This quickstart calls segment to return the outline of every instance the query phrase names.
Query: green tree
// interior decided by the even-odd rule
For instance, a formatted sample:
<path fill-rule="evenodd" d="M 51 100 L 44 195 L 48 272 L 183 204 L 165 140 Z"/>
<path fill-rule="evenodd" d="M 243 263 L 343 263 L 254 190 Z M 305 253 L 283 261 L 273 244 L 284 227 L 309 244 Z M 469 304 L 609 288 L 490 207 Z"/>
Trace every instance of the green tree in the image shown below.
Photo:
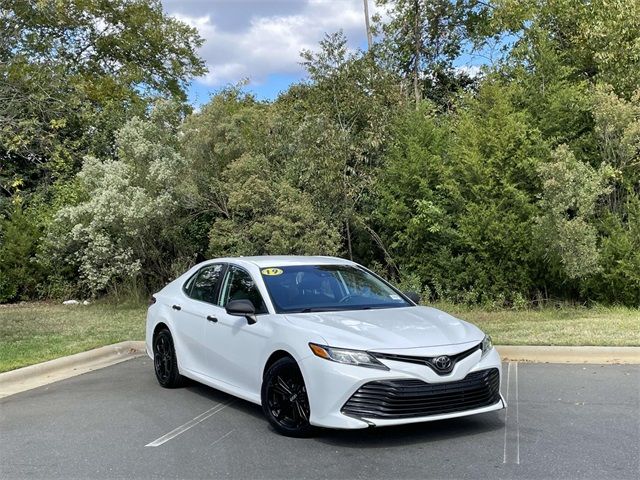
<path fill-rule="evenodd" d="M 36 257 L 39 238 L 42 232 L 41 227 L 33 218 L 32 212 L 24 212 L 24 207 L 19 203 L 14 203 L 7 218 L 0 217 L 0 303 L 20 299 L 28 299 L 36 296 L 39 282 L 43 280 L 45 272 L 36 261 Z"/>
<path fill-rule="evenodd" d="M 597 142 L 601 168 L 607 168 L 613 172 L 607 197 L 597 208 L 600 221 L 597 225 L 600 244 L 600 268 L 596 274 L 586 279 L 583 286 L 585 295 L 598 301 L 610 302 L 615 301 L 636 306 L 640 305 L 640 107 L 640 90 L 628 101 L 614 93 L 611 86 L 601 85 L 595 89 L 593 97 L 593 114 L 595 125 L 594 131 Z"/>
<path fill-rule="evenodd" d="M 453 62 L 460 55 L 463 43 L 467 37 L 466 27 L 473 17 L 474 0 L 377 0 L 378 5 L 387 10 L 388 21 L 381 23 L 381 29 L 384 35 L 381 45 L 381 52 L 391 68 L 410 80 L 416 107 L 422 98 L 428 98 L 440 104 L 449 103 L 450 93 L 471 84 L 472 80 L 463 72 L 454 70 Z"/>
<path fill-rule="evenodd" d="M 216 218 L 210 230 L 209 256 L 283 254 L 314 255 L 336 255 L 340 245 L 340 237 L 337 229 L 323 220 L 307 195 L 288 184 L 285 180 L 279 179 L 265 158 L 261 156 L 244 155 L 233 162 L 221 175 L 224 185 L 228 215 Z"/>
<path fill-rule="evenodd" d="M 592 112 L 594 124 L 594 130 L 600 161 L 613 169 L 615 176 L 614 187 L 611 191 L 606 205 L 608 210 L 625 216 L 629 202 L 640 193 L 637 188 L 640 183 L 640 86 L 630 100 L 626 100 L 615 94 L 611 85 L 597 85 L 592 98 Z"/>
<path fill-rule="evenodd" d="M 532 238 L 536 208 L 534 202 L 539 183 L 534 166 L 548 153 L 536 129 L 528 125 L 526 115 L 514 106 L 515 90 L 496 80 L 482 84 L 477 97 L 468 96 L 457 107 L 455 112 L 444 117 L 435 110 L 424 109 L 409 114 L 398 124 L 378 186 L 379 200 L 376 217 L 400 271 L 416 273 L 429 290 L 441 297 L 470 302 L 488 301 L 500 297 L 512 302 L 517 296 L 527 297 L 533 294 L 541 274 Z"/>
<path fill-rule="evenodd" d="M 348 53 L 345 36 L 341 32 L 324 37 L 318 52 L 302 52 L 303 63 L 309 74 L 309 82 L 292 88 L 275 103 L 281 124 L 295 122 L 284 130 L 290 150 L 286 168 L 286 175 L 290 182 L 311 196 L 314 203 L 320 206 L 327 221 L 343 225 L 344 248 L 349 258 L 367 258 L 370 254 L 369 241 L 374 240 L 381 247 L 378 236 L 371 228 L 367 219 L 371 203 L 370 194 L 376 173 L 381 164 L 383 151 L 389 136 L 389 127 L 398 107 L 405 102 L 397 77 L 381 68 L 372 54 Z M 359 243 L 362 235 L 364 248 L 355 253 L 353 243 Z"/>
<path fill-rule="evenodd" d="M 484 34 L 490 37 L 506 32 L 519 38 L 515 45 L 517 59 L 524 52 L 534 53 L 543 37 L 562 56 L 562 64 L 574 70 L 574 80 L 587 80 L 591 83 L 606 83 L 612 85 L 617 93 L 628 99 L 635 91 L 640 83 L 640 0 L 595 0 L 587 2 L 580 0 L 495 0 L 481 4 L 484 8 L 483 16 L 489 23 L 484 25 Z M 514 52 L 508 52 L 511 59 Z"/>
<path fill-rule="evenodd" d="M 607 184 L 612 171 L 603 164 L 603 168 L 597 170 L 587 164 L 576 159 L 572 152 L 565 145 L 561 145 L 553 153 L 551 162 L 540 165 L 539 170 L 543 180 L 541 206 L 541 215 L 538 220 L 540 226 L 541 241 L 547 248 L 546 258 L 554 263 L 559 262 L 565 275 L 571 279 L 588 276 L 598 271 L 600 266 L 597 239 L 597 230 L 593 223 L 597 201 L 609 191 Z"/>
<path fill-rule="evenodd" d="M 79 158 L 88 153 L 103 155 L 111 152 L 114 132 L 133 116 L 142 114 L 156 95 L 185 99 L 185 88 L 190 78 L 205 73 L 204 64 L 195 51 L 203 43 L 196 30 L 165 14 L 158 0 L 66 0 L 44 1 L 4 0 L 1 5 L 0 21 L 0 184 L 5 186 L 21 178 L 27 190 L 50 183 L 52 179 L 73 174 L 80 165 Z"/>
<path fill-rule="evenodd" d="M 436 280 L 430 273 L 436 269 L 436 254 L 440 248 L 451 246 L 456 240 L 455 222 L 456 200 L 459 195 L 458 187 L 445 160 L 451 137 L 449 116 L 439 116 L 435 107 L 428 102 L 423 102 L 418 109 L 407 109 L 394 121 L 391 132 L 392 138 L 385 156 L 385 162 L 378 175 L 374 187 L 375 208 L 372 217 L 374 227 L 388 247 L 384 258 L 387 273 L 403 276 L 405 272 L 413 272 L 422 284 L 430 283 L 432 289 Z"/>
<path fill-rule="evenodd" d="M 285 119 L 275 114 L 273 106 L 258 102 L 252 96 L 243 94 L 238 88 L 230 88 L 219 93 L 198 113 L 191 116 L 184 125 L 183 152 L 190 160 L 190 170 L 197 173 L 188 176 L 188 204 L 193 219 L 208 228 L 198 231 L 198 241 L 201 245 L 203 232 L 208 237 L 206 251 L 208 256 L 267 254 L 336 254 L 340 245 L 340 235 L 334 225 L 323 218 L 321 211 L 311 198 L 290 181 L 286 173 L 289 148 L 286 142 L 288 138 L 283 132 Z"/>

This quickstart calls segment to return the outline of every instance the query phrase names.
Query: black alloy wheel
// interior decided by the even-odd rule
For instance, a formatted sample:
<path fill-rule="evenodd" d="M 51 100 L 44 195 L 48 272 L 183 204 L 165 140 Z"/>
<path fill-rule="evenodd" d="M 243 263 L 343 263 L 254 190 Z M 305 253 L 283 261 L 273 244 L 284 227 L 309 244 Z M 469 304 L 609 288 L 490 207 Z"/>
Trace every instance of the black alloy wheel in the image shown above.
<path fill-rule="evenodd" d="M 309 403 L 306 389 L 302 375 L 298 366 L 294 359 L 290 357 L 284 357 L 273 364 L 268 370 L 263 381 L 261 394 L 263 410 L 267 418 L 276 431 L 284 435 L 294 437 L 302 437 L 309 436 L 313 431 L 313 427 L 309 424 L 310 410 Z"/>
<path fill-rule="evenodd" d="M 157 380 L 162 387 L 169 388 L 175 388 L 183 385 L 184 377 L 179 374 L 175 350 L 171 334 L 167 329 L 163 329 L 156 334 L 153 341 L 154 367 Z"/>

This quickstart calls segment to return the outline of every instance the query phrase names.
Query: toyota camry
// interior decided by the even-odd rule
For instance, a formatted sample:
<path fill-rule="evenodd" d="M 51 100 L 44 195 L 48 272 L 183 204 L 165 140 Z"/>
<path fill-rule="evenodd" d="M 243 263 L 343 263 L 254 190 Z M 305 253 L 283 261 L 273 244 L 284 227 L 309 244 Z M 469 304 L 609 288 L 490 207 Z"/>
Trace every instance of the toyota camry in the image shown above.
<path fill-rule="evenodd" d="M 186 377 L 262 406 L 265 416 L 276 431 L 289 436 L 308 436 L 315 427 L 353 429 L 421 422 L 484 413 L 506 407 L 500 392 L 501 361 L 489 338 L 473 325 L 434 308 L 419 305 L 414 295 L 403 293 L 369 270 L 351 261 L 330 257 L 263 256 L 213 259 L 195 266 L 151 297 L 146 326 L 147 352 L 153 360 L 156 378 L 163 388 L 179 387 Z"/>

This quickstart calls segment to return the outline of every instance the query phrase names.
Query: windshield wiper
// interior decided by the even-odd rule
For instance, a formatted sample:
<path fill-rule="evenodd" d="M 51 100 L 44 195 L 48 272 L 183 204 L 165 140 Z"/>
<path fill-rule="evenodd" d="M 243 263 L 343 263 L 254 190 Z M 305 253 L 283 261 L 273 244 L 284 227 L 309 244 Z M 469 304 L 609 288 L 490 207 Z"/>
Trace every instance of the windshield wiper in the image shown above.
<path fill-rule="evenodd" d="M 344 311 L 358 311 L 363 310 L 382 309 L 386 309 L 407 307 L 408 305 L 385 304 L 381 305 L 375 305 L 357 306 L 359 305 L 340 307 L 309 307 L 299 310 L 292 311 L 286 313 L 302 313 L 321 312 Z"/>
<path fill-rule="evenodd" d="M 288 313 L 300 313 L 323 312 L 346 311 L 361 310 L 368 310 L 374 308 L 370 306 L 357 307 L 359 306 L 346 306 L 344 307 L 309 307 L 299 310 L 294 311 Z"/>
<path fill-rule="evenodd" d="M 302 309 L 294 313 L 305 313 L 318 312 L 339 311 L 343 309 L 340 309 L 336 308 L 318 307 L 310 307 Z"/>

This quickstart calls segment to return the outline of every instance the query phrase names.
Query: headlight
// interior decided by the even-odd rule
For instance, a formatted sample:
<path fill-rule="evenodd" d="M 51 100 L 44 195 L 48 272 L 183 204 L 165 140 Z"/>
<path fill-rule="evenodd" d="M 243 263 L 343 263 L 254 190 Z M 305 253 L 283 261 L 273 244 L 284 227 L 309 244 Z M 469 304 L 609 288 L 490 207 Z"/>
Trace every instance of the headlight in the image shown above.
<path fill-rule="evenodd" d="M 374 357 L 368 353 L 364 351 L 336 348 L 310 343 L 308 344 L 315 355 L 321 358 L 339 363 L 388 370 L 390 369 L 384 365 Z"/>
<path fill-rule="evenodd" d="M 485 335 L 484 339 L 483 339 L 481 347 L 482 351 L 482 357 L 484 357 L 493 347 L 492 340 L 490 336 L 489 335 Z"/>

